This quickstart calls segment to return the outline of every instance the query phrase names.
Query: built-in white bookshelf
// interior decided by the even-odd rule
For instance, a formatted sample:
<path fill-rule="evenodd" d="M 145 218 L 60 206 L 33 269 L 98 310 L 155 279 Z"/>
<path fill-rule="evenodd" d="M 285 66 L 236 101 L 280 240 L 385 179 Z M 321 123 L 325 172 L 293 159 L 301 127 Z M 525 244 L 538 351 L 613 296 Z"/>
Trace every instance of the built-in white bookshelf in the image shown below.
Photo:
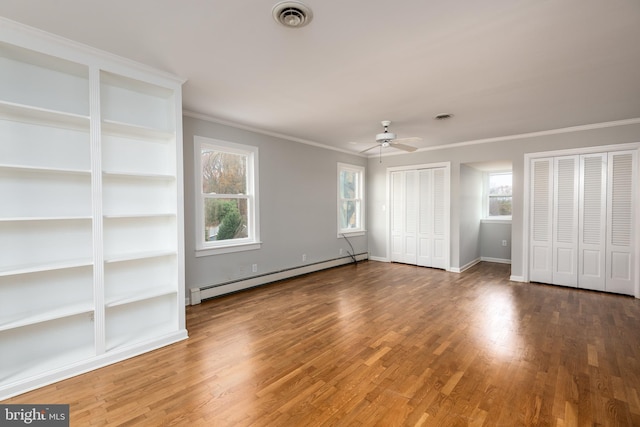
<path fill-rule="evenodd" d="M 0 348 L 11 350 L 0 352 L 0 399 L 187 338 L 184 316 L 184 277 L 182 184 L 181 79 L 0 18 L 0 209 Z"/>

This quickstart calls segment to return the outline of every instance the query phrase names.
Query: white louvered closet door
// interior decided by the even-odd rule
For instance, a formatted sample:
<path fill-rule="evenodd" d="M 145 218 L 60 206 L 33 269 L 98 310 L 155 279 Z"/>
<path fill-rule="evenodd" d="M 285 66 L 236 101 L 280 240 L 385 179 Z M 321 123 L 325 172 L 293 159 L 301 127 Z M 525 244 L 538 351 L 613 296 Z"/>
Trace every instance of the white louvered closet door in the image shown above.
<path fill-rule="evenodd" d="M 603 291 L 605 290 L 606 252 L 607 172 L 607 153 L 580 155 L 580 190 L 579 199 L 578 284 L 580 288 Z"/>
<path fill-rule="evenodd" d="M 552 280 L 554 284 L 577 287 L 578 246 L 578 228 L 579 156 L 564 156 L 554 158 L 555 177 L 554 182 L 553 225 L 553 243 L 552 247 L 553 259 L 553 271 Z"/>
<path fill-rule="evenodd" d="M 530 230 L 529 264 L 530 268 L 530 280 L 535 282 L 552 283 L 553 275 L 552 258 L 553 186 L 554 178 L 553 159 L 546 158 L 544 159 L 533 159 L 531 163 L 531 177 L 530 210 L 531 215 Z"/>
<path fill-rule="evenodd" d="M 607 190 L 608 194 L 607 213 L 606 269 L 607 275 L 605 287 L 606 291 L 630 295 L 634 293 L 635 277 L 634 265 L 635 261 L 635 230 L 634 221 L 635 215 L 634 208 L 636 201 L 636 151 L 609 152 L 608 161 L 608 179 Z"/>
<path fill-rule="evenodd" d="M 637 277 L 636 266 L 636 250 L 635 209 L 637 202 L 637 150 L 535 159 L 531 159 L 530 210 L 531 220 L 529 234 L 530 247 L 529 264 L 530 272 L 529 279 L 533 281 L 630 295 L 634 294 Z"/>

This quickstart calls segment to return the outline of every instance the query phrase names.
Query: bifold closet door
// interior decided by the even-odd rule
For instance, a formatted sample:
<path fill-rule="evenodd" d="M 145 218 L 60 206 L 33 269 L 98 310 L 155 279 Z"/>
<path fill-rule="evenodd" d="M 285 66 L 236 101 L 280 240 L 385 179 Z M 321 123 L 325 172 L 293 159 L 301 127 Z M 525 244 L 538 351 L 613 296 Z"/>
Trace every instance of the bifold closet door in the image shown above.
<path fill-rule="evenodd" d="M 392 204 L 391 209 L 391 261 L 412 264 L 417 264 L 417 241 L 416 237 L 417 231 L 418 203 L 418 176 L 417 171 L 400 171 L 391 173 Z"/>
<path fill-rule="evenodd" d="M 448 246 L 446 230 L 447 225 L 446 192 L 447 179 L 445 167 L 425 169 L 391 172 L 391 261 L 417 265 L 426 267 L 447 268 L 447 254 Z"/>
<path fill-rule="evenodd" d="M 579 156 L 565 156 L 555 158 L 533 159 L 532 164 L 531 218 L 530 233 L 530 281 L 549 283 L 577 287 L 578 249 L 578 203 L 579 181 Z"/>
<path fill-rule="evenodd" d="M 634 295 L 636 254 L 635 208 L 637 201 L 637 150 L 535 159 L 531 161 L 530 251 L 529 260 L 531 281 L 569 286 L 629 295 Z"/>
<path fill-rule="evenodd" d="M 418 252 L 417 265 L 438 268 L 447 268 L 446 259 L 447 244 L 446 239 L 446 199 L 445 195 L 446 187 L 446 173 L 444 168 L 419 169 L 419 195 Z"/>
<path fill-rule="evenodd" d="M 580 155 L 580 181 L 579 204 L 579 226 L 578 287 L 587 289 L 605 291 L 606 250 L 607 174 L 607 153 Z"/>
<path fill-rule="evenodd" d="M 554 196 L 553 198 L 554 168 L 553 159 L 549 158 L 531 160 L 531 165 L 530 220 L 530 241 L 529 254 L 530 280 L 535 282 L 548 283 L 553 283 L 553 256 L 552 252 L 553 208 Z"/>
<path fill-rule="evenodd" d="M 554 284 L 577 287 L 578 247 L 578 216 L 579 156 L 564 156 L 554 158 L 554 182 L 552 242 L 553 266 L 552 280 Z"/>
<path fill-rule="evenodd" d="M 634 294 L 635 277 L 637 273 L 634 271 L 635 257 L 635 245 L 636 233 L 634 221 L 635 215 L 635 203 L 637 203 L 637 190 L 636 173 L 637 151 L 610 152 L 608 157 L 607 190 L 608 196 L 607 207 L 606 266 L 606 291 L 630 295 Z"/>

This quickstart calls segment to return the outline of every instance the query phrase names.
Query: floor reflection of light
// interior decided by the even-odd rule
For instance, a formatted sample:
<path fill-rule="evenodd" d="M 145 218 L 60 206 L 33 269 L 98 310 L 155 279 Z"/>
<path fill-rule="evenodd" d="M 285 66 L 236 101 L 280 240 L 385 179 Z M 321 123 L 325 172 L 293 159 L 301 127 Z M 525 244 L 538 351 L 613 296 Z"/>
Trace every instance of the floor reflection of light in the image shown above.
<path fill-rule="evenodd" d="M 518 332 L 519 328 L 518 308 L 512 294 L 507 290 L 497 290 L 484 295 L 480 300 L 480 306 L 475 317 L 476 324 L 479 334 L 476 338 L 480 341 L 487 350 L 500 357 L 511 357 L 522 347 L 521 338 Z"/>

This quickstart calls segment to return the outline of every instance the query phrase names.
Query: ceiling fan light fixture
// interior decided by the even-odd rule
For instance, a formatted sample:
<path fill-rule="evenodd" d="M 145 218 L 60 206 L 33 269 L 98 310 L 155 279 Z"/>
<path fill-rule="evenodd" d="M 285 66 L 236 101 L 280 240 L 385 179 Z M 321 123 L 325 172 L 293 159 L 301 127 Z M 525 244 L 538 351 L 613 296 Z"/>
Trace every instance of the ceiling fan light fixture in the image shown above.
<path fill-rule="evenodd" d="M 310 8 L 304 4 L 298 1 L 284 1 L 276 4 L 272 10 L 272 14 L 275 20 L 282 25 L 289 28 L 299 28 L 308 24 L 313 19 L 313 14 Z"/>

